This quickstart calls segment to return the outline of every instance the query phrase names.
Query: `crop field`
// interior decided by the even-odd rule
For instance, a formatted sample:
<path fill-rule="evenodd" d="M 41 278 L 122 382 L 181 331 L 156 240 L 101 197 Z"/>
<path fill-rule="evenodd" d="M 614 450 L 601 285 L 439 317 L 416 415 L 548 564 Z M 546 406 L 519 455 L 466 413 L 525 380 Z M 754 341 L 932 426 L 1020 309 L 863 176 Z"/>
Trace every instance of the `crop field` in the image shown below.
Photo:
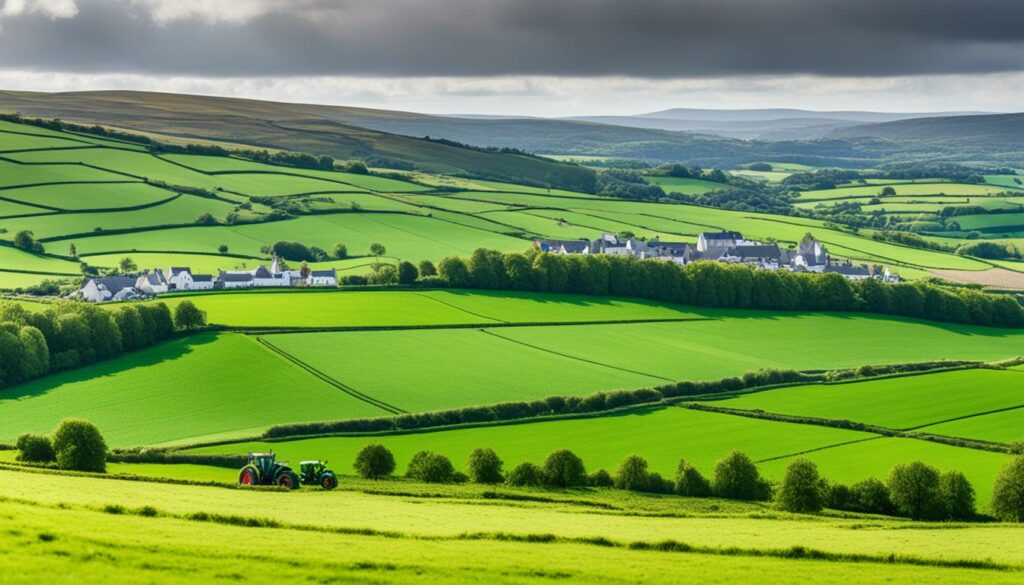
<path fill-rule="evenodd" d="M 831 419 L 842 419 L 899 429 L 914 429 L 953 419 L 969 417 L 998 410 L 1024 407 L 1024 377 L 1017 371 L 974 369 L 924 375 L 916 375 L 853 383 L 797 386 L 752 394 L 714 403 L 718 406 Z M 1024 439 L 1024 426 L 1018 430 L 1018 437 L 1007 442 Z M 970 438 L 984 438 L 958 434 Z"/>
<path fill-rule="evenodd" d="M 934 271 L 935 275 L 950 281 L 968 284 L 977 284 L 987 287 L 1013 289 L 1024 289 L 1024 273 L 1020 272 L 1024 267 L 1020 266 L 1013 266 L 1013 269 L 995 268 L 985 271 L 968 271 L 938 270 Z"/>
<path fill-rule="evenodd" d="M 825 580 L 866 582 L 905 581 L 1013 583 L 1023 556 L 1014 536 L 1018 529 L 983 526 L 944 531 L 936 525 L 916 529 L 899 522 L 875 522 L 870 529 L 851 530 L 861 519 L 804 522 L 790 518 L 776 519 L 778 532 L 761 530 L 765 520 L 737 516 L 650 517 L 632 500 L 611 500 L 624 511 L 612 515 L 578 503 L 524 504 L 485 503 L 479 494 L 454 494 L 448 497 L 399 497 L 350 491 L 285 495 L 271 492 L 245 492 L 198 486 L 183 486 L 0 471 L 3 480 L 1 512 L 25 531 L 3 533 L 4 549 L 23 551 L 7 569 L 16 581 L 30 578 L 40 561 L 71 567 L 89 557 L 90 577 L 100 583 L 128 567 L 140 578 L 167 579 L 172 567 L 189 566 L 191 578 L 215 578 L 228 574 L 252 574 L 254 582 L 264 581 L 259 575 L 298 579 L 311 563 L 340 580 L 479 582 L 494 578 L 518 583 L 549 582 L 552 575 L 577 581 L 674 583 L 682 577 L 736 580 L 756 570 L 767 584 L 793 582 L 810 572 Z M 773 559 L 765 552 L 797 546 L 837 554 L 854 554 L 881 559 L 891 554 L 930 560 L 928 564 Z M 706 548 L 686 554 L 637 549 L 628 543 L 669 540 L 699 544 Z M 240 519 L 277 521 L 277 526 L 261 528 L 198 520 L 219 510 L 235 510 Z M 154 503 L 157 517 L 102 512 L 125 501 Z M 989 558 L 1004 570 L 937 567 L 930 563 Z M 555 542 L 529 542 L 524 538 L 500 540 L 497 535 L 551 534 Z M 610 543 L 599 547 L 586 541 L 601 536 Z M 61 534 L 58 539 L 36 538 L 37 534 Z M 742 550 L 725 556 L 720 551 L 732 547 Z M 388 560 L 382 563 L 380 550 L 388 550 Z M 151 562 L 155 554 L 167 565 Z M 477 532 L 476 539 L 459 536 Z M 69 489 L 77 496 L 69 503 Z"/>
<path fill-rule="evenodd" d="M 646 182 L 660 186 L 667 193 L 679 193 L 691 195 L 699 195 L 719 190 L 726 190 L 730 187 L 724 184 L 700 179 L 688 178 L 682 178 L 666 176 L 645 176 Z"/>
<path fill-rule="evenodd" d="M 1017 228 L 1024 229 L 1024 213 L 1007 213 L 1003 214 L 975 215 L 959 216 L 955 219 L 960 226 L 961 230 L 974 231 L 1010 231 L 1005 228 Z"/>
<path fill-rule="evenodd" d="M 964 437 L 989 441 L 1007 443 L 1013 443 L 1024 441 L 1024 409 L 1015 409 L 983 415 L 922 427 L 920 431 L 956 437 Z M 1022 374 L 1018 369 L 1017 374 Z"/>
<path fill-rule="evenodd" d="M 5 200 L 0 200 L 0 220 L 5 217 L 30 214 L 46 213 L 48 210 L 19 203 Z"/>
<path fill-rule="evenodd" d="M 540 463 L 552 450 L 570 448 L 582 458 L 590 472 L 602 468 L 612 471 L 629 455 L 640 454 L 648 460 L 652 470 L 669 477 L 673 475 L 680 459 L 684 458 L 706 473 L 711 473 L 715 462 L 735 448 L 745 451 L 755 460 L 779 457 L 806 450 L 871 438 L 871 434 L 825 427 L 783 423 L 670 407 L 626 411 L 618 415 L 451 430 L 365 437 L 328 437 L 265 442 L 247 442 L 191 449 L 197 453 L 239 453 L 272 449 L 283 457 L 295 460 L 317 456 L 340 462 L 354 461 L 357 451 L 368 442 L 379 441 L 394 451 L 399 470 L 403 470 L 414 453 L 425 449 L 445 453 L 461 470 L 473 448 L 492 447 L 510 468 L 525 461 Z"/>
<path fill-rule="evenodd" d="M 78 263 L 53 257 L 34 254 L 9 246 L 0 245 L 0 269 L 11 271 L 22 271 L 69 274 L 75 275 L 80 273 L 80 267 Z"/>
<path fill-rule="evenodd" d="M 115 183 L 111 184 L 54 185 L 0 191 L 0 196 L 29 205 L 36 205 L 65 210 L 114 209 L 152 204 L 171 198 L 174 194 L 162 189 L 138 183 Z M 35 212 L 45 211 L 36 208 Z"/>
<path fill-rule="evenodd" d="M 801 194 L 800 199 L 807 200 L 819 200 L 836 199 L 850 197 L 866 197 L 881 196 L 883 189 L 891 186 L 895 191 L 897 196 L 926 195 L 994 195 L 1006 192 L 1006 187 L 997 185 L 980 185 L 965 183 L 888 183 L 875 185 L 841 187 L 826 190 L 806 191 Z"/>
<path fill-rule="evenodd" d="M 58 164 L 50 165 L 23 165 L 0 160 L 0 189 L 5 189 L 17 186 L 55 184 L 128 182 L 138 182 L 137 179 L 118 174 L 73 164 L 67 165 Z"/>
<path fill-rule="evenodd" d="M 114 446 L 153 444 L 203 436 L 246 436 L 283 420 L 310 420 L 372 416 L 385 413 L 319 380 L 245 336 L 205 334 L 149 347 L 108 361 L 31 381 L 0 393 L 0 442 L 10 442 L 23 431 L 50 433 L 64 417 L 83 417 L 103 428 L 107 441 Z"/>
<path fill-rule="evenodd" d="M 379 327 L 512 322 L 525 323 L 559 322 L 614 321 L 699 318 L 705 314 L 700 310 L 685 306 L 658 304 L 646 301 L 576 295 L 444 290 L 416 292 L 395 291 L 305 292 L 298 294 L 248 291 L 163 297 L 162 301 L 173 307 L 183 300 L 189 300 L 207 312 L 209 322 L 222 325 L 252 327 Z"/>

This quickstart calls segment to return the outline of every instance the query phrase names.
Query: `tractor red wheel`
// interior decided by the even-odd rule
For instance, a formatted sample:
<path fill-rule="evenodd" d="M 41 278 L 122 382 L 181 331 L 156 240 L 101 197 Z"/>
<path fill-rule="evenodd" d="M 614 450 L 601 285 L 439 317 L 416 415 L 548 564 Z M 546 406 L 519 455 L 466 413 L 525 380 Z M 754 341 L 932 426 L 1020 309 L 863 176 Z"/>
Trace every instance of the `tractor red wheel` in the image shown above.
<path fill-rule="evenodd" d="M 321 487 L 325 490 L 332 490 L 336 488 L 338 484 L 336 477 L 332 475 L 324 475 L 321 479 Z"/>
<path fill-rule="evenodd" d="M 299 487 L 298 476 L 293 473 L 284 473 L 279 476 L 277 483 L 281 486 L 285 487 L 290 490 L 296 489 Z"/>
<path fill-rule="evenodd" d="M 256 473 L 252 468 L 247 468 L 242 471 L 239 478 L 239 483 L 243 485 L 258 485 L 258 478 Z"/>

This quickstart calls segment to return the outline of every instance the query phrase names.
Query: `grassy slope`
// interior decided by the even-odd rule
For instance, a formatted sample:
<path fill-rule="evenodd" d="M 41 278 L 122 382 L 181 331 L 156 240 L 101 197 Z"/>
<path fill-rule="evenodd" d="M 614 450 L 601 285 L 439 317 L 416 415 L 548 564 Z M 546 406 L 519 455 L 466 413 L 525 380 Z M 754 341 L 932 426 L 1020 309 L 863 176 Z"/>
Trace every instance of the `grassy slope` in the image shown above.
<path fill-rule="evenodd" d="M 801 192 L 800 199 L 829 199 L 858 196 L 880 196 L 886 186 L 892 186 L 898 196 L 921 195 L 990 195 L 1004 192 L 1007 188 L 1000 186 L 979 185 L 964 183 L 916 183 L 912 184 L 894 183 L 896 184 L 843 187 L 833 189 Z"/>
<path fill-rule="evenodd" d="M 800 386 L 752 394 L 716 403 L 721 406 L 824 418 L 853 420 L 893 428 L 914 428 L 958 417 L 982 413 L 1003 408 L 1024 406 L 1024 377 L 1018 372 L 985 370 L 981 369 L 896 378 L 846 384 Z M 1020 429 L 1015 440 L 1024 439 L 1024 429 Z"/>
<path fill-rule="evenodd" d="M 87 418 L 102 428 L 110 445 L 118 446 L 157 443 L 211 434 L 246 434 L 284 420 L 317 420 L 323 418 L 373 416 L 382 412 L 312 377 L 297 367 L 260 347 L 254 340 L 243 336 L 205 334 L 188 339 L 168 342 L 115 359 L 65 373 L 60 373 L 0 391 L 0 409 L 5 413 L 0 422 L 0 441 L 9 442 L 22 432 L 49 432 L 65 417 Z"/>
<path fill-rule="evenodd" d="M 70 210 L 101 209 L 110 209 L 145 205 L 168 199 L 173 193 L 154 187 L 138 184 L 89 184 L 85 185 L 53 185 L 0 191 L 0 196 L 30 204 L 34 204 Z M 35 212 L 44 211 L 35 208 Z"/>
<path fill-rule="evenodd" d="M 680 193 L 692 195 L 699 195 L 718 190 L 728 190 L 728 185 L 700 179 L 671 177 L 669 176 L 646 176 L 647 182 L 661 187 L 667 193 Z"/>
<path fill-rule="evenodd" d="M 534 583 L 570 579 L 574 582 L 626 583 L 631 582 L 673 583 L 683 579 L 732 582 L 757 576 L 758 583 L 787 583 L 805 578 L 809 571 L 822 580 L 874 582 L 926 580 L 937 584 L 970 582 L 1011 583 L 1020 573 L 985 570 L 941 569 L 900 564 L 851 563 L 627 550 L 623 544 L 669 538 L 716 548 L 735 546 L 764 551 L 797 546 L 835 552 L 887 556 L 890 552 L 929 559 L 986 559 L 1017 566 L 1023 558 L 1015 528 L 976 527 L 952 532 L 894 522 L 873 522 L 873 530 L 850 530 L 862 520 L 805 521 L 795 517 L 772 521 L 744 518 L 677 518 L 605 513 L 582 505 L 513 503 L 482 506 L 478 494 L 467 499 L 398 497 L 346 491 L 282 494 L 30 474 L 2 471 L 2 496 L 17 500 L 0 502 L 0 512 L 20 528 L 2 534 L 6 576 L 13 583 L 32 582 L 41 568 L 86 583 L 106 583 L 124 576 L 125 570 L 147 582 L 173 582 L 187 566 L 190 580 L 221 580 L 238 574 L 255 583 L 304 578 L 314 566 L 319 575 L 342 581 L 406 582 L 413 581 Z M 251 528 L 185 520 L 189 514 L 226 510 L 243 517 L 266 518 L 313 529 Z M 485 535 L 498 532 L 515 535 L 550 534 L 566 538 L 606 537 L 619 547 L 598 547 L 591 544 L 504 542 Z M 128 502 L 129 511 L 146 501 L 158 508 L 157 518 L 104 514 L 99 509 Z M 392 531 L 379 536 L 352 532 L 368 526 Z M 458 534 L 483 531 L 482 539 L 460 540 Z M 611 500 L 620 508 L 630 500 Z"/>

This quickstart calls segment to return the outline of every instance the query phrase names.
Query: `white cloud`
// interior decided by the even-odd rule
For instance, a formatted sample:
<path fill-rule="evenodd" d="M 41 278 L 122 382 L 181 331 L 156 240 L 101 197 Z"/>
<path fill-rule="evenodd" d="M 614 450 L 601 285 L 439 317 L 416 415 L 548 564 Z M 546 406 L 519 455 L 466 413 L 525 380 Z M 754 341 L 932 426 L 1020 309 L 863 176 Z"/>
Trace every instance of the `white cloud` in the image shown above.
<path fill-rule="evenodd" d="M 52 19 L 65 18 L 72 18 L 78 14 L 78 8 L 76 0 L 7 0 L 0 3 L 0 18 L 26 15 L 31 14 L 42 14 Z"/>
<path fill-rule="evenodd" d="M 181 20 L 197 19 L 207 23 L 243 24 L 257 17 L 270 13 L 283 10 L 302 10 L 302 1 L 291 2 L 284 0 L 123 0 L 134 6 L 146 9 L 155 21 L 161 24 L 165 24 Z"/>

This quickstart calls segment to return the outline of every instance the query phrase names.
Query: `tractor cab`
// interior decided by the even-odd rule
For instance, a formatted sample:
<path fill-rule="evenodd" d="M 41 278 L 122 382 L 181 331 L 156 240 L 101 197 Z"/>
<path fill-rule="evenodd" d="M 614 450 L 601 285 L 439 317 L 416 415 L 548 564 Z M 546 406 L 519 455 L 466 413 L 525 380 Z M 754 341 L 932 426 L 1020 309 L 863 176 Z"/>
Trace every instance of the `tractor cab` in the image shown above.
<path fill-rule="evenodd" d="M 300 480 L 303 485 L 320 485 L 323 489 L 328 490 L 334 489 L 337 485 L 337 478 L 335 474 L 327 468 L 327 461 L 313 460 L 300 461 Z"/>

